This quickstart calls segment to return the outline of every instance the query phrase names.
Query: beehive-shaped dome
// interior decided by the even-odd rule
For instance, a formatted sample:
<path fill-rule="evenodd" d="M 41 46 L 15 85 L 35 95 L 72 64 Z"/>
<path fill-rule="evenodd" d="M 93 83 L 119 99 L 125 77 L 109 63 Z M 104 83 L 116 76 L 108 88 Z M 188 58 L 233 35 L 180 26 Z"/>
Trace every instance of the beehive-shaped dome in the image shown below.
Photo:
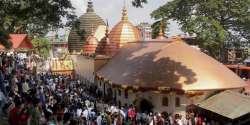
<path fill-rule="evenodd" d="M 118 24 L 117 23 L 111 31 L 109 36 L 111 41 L 115 42 L 116 43 L 121 46 L 122 44 L 132 42 L 136 42 L 141 40 L 141 38 L 139 30 L 134 26 L 133 25 L 128 19 L 127 10 L 125 6 L 123 9 L 122 18 L 122 19 Z"/>
<path fill-rule="evenodd" d="M 69 35 L 68 44 L 69 53 L 70 52 L 80 52 L 84 43 L 84 35 L 86 39 L 89 35 L 91 35 L 92 29 L 93 27 L 95 32 L 100 26 L 104 26 L 106 25 L 102 18 L 95 13 L 93 8 L 93 4 L 92 1 L 89 1 L 88 4 L 87 12 L 84 15 L 80 16 L 79 20 L 76 23 L 75 27 L 73 27 Z M 103 35 L 104 37 L 104 34 Z"/>

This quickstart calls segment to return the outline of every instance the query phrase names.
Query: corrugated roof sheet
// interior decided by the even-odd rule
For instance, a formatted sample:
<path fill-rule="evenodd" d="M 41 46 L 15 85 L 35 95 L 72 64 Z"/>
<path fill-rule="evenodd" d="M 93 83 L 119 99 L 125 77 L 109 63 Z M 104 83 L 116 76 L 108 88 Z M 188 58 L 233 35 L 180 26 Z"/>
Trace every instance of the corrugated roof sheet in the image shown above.
<path fill-rule="evenodd" d="M 237 92 L 236 92 L 228 90 L 226 91 L 225 91 L 213 96 L 202 102 L 197 105 L 198 106 L 204 109 L 208 110 L 226 117 L 231 119 L 235 119 L 240 117 L 246 114 L 250 113 L 250 98 Z"/>
<path fill-rule="evenodd" d="M 30 40 L 31 39 L 29 39 L 27 34 L 10 34 L 9 37 L 10 35 L 10 39 L 9 39 L 12 43 L 12 48 L 15 49 L 31 49 L 33 46 Z M 1 45 L 0 44 L 0 49 L 4 49 L 5 47 Z"/>

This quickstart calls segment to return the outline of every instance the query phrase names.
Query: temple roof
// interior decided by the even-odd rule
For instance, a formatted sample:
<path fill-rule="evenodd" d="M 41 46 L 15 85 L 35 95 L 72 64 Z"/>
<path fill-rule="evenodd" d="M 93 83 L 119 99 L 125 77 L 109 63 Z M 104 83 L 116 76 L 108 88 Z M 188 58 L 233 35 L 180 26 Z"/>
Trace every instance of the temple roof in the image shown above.
<path fill-rule="evenodd" d="M 214 59 L 190 46 L 181 40 L 171 38 L 173 39 L 167 39 L 164 41 L 149 41 L 145 42 L 129 43 L 125 44 L 119 51 L 116 56 L 113 57 L 108 64 L 107 64 L 97 72 L 97 76 L 101 77 L 107 80 L 110 80 L 112 84 L 116 85 L 120 85 L 145 88 L 159 88 L 163 87 L 177 89 L 187 91 L 212 90 L 218 90 L 227 89 L 240 88 L 245 86 L 245 82 L 235 74 L 222 64 Z"/>
<path fill-rule="evenodd" d="M 81 51 L 81 48 L 84 43 L 83 33 L 85 36 L 85 38 L 88 38 L 89 35 L 91 35 L 92 29 L 93 26 L 95 32 L 100 26 L 104 26 L 106 25 L 102 18 L 95 13 L 93 8 L 93 4 L 92 1 L 89 1 L 88 4 L 87 12 L 84 15 L 80 16 L 79 21 L 76 22 L 76 24 L 76 26 L 72 28 L 70 34 L 69 33 L 69 37 L 68 44 L 70 53 L 71 52 L 75 51 L 77 52 Z M 101 37 L 102 37 L 105 35 L 103 34 Z M 79 22 L 79 25 L 77 25 L 78 24 Z M 85 35 L 84 33 L 85 31 Z"/>
<path fill-rule="evenodd" d="M 121 45 L 122 44 L 130 42 L 137 42 L 141 40 L 140 31 L 134 26 L 133 25 L 128 19 L 127 10 L 125 6 L 123 9 L 122 18 L 120 22 L 114 26 L 110 33 L 110 40 L 115 42 Z"/>
<path fill-rule="evenodd" d="M 27 34 L 11 34 L 9 35 L 10 39 L 9 39 L 11 43 L 12 41 L 12 48 L 15 49 L 32 49 L 33 47 L 33 46 L 30 39 L 29 38 Z M 0 49 L 4 49 L 5 47 L 1 45 L 0 44 Z"/>

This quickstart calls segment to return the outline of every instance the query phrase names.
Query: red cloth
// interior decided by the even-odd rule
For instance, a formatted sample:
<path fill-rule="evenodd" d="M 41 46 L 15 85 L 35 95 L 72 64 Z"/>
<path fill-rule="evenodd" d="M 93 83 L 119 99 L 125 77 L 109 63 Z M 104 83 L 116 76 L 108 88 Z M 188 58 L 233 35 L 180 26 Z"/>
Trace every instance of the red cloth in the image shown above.
<path fill-rule="evenodd" d="M 203 122 L 201 117 L 198 117 L 197 124 L 198 125 L 202 125 L 202 121 Z"/>
<path fill-rule="evenodd" d="M 24 113 L 20 115 L 19 118 L 19 124 L 22 125 L 27 125 L 28 119 L 29 119 L 29 115 L 26 113 Z"/>
<path fill-rule="evenodd" d="M 134 110 L 133 109 L 129 109 L 128 112 L 128 117 L 131 118 L 135 118 L 136 114 Z"/>
<path fill-rule="evenodd" d="M 9 115 L 9 119 L 10 125 L 19 125 L 19 108 L 15 107 L 16 108 L 11 109 Z"/>

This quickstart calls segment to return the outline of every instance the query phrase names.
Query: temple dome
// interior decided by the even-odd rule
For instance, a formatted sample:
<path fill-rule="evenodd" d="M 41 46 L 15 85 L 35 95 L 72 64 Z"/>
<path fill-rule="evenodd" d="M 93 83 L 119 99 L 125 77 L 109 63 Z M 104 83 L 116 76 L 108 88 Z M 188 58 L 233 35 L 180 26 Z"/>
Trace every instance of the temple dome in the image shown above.
<path fill-rule="evenodd" d="M 95 53 L 96 49 L 96 48 L 98 45 L 98 41 L 96 37 L 92 34 L 93 35 L 91 35 L 87 38 L 86 43 L 85 42 L 82 48 L 83 54 L 90 55 Z"/>
<path fill-rule="evenodd" d="M 85 33 L 85 38 L 88 38 L 89 35 L 91 35 L 92 29 L 93 27 L 95 32 L 94 35 L 97 39 L 101 39 L 105 34 L 105 32 L 99 33 L 96 33 L 96 31 L 100 31 L 100 29 L 104 29 L 104 32 L 105 30 L 106 29 L 101 27 L 105 27 L 105 25 L 106 25 L 102 18 L 95 13 L 93 8 L 93 4 L 92 1 L 89 1 L 88 4 L 87 12 L 84 15 L 80 16 L 79 20 L 76 22 L 76 26 L 71 29 L 69 36 L 68 42 L 68 46 L 69 52 L 80 52 L 84 43 L 84 38 L 83 34 Z M 96 37 L 96 34 L 98 34 L 98 37 Z M 79 22 L 79 26 L 78 24 Z"/>
<path fill-rule="evenodd" d="M 122 15 L 122 19 L 119 23 L 115 25 L 113 29 L 111 31 L 109 36 L 111 41 L 115 42 L 116 43 L 119 45 L 126 43 L 135 42 L 141 41 L 141 38 L 139 30 L 134 26 L 133 25 L 128 19 L 127 13 L 127 9 L 124 7 Z"/>

